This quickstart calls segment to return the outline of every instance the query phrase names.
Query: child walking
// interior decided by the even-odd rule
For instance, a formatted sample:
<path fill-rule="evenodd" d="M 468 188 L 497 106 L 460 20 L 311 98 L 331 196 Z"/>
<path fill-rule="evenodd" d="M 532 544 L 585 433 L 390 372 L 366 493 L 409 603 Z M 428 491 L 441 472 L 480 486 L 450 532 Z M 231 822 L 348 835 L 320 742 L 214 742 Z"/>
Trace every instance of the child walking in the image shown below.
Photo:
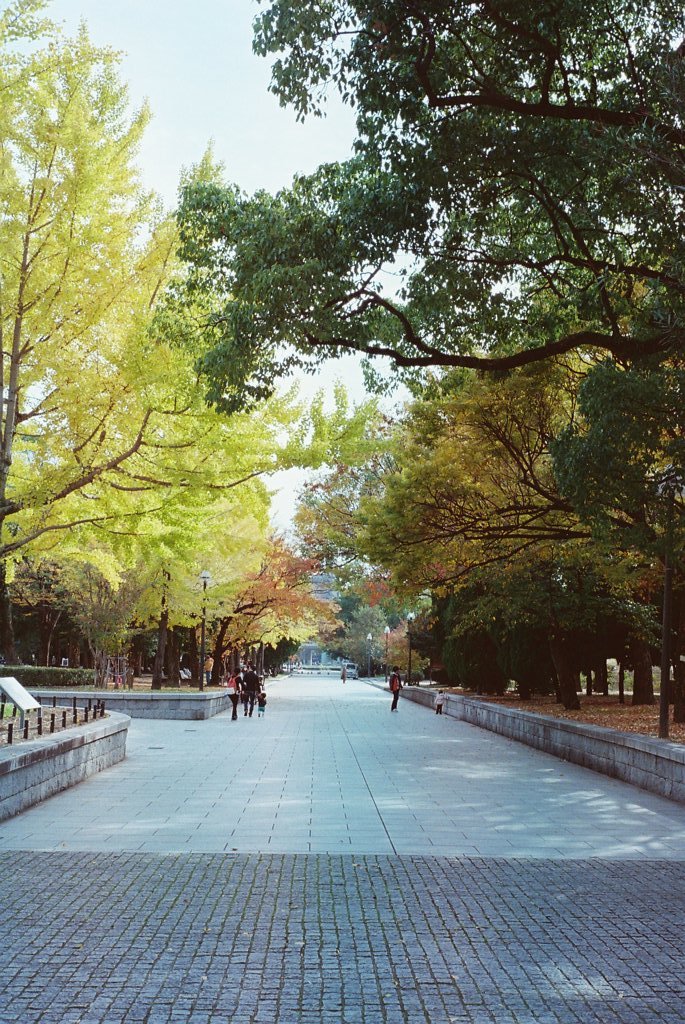
<path fill-rule="evenodd" d="M 267 700 L 267 696 L 265 690 L 262 689 L 259 693 L 257 698 L 258 708 L 258 718 L 264 717 Z"/>
<path fill-rule="evenodd" d="M 437 715 L 443 715 L 444 697 L 444 693 L 441 689 L 435 696 L 435 711 Z"/>

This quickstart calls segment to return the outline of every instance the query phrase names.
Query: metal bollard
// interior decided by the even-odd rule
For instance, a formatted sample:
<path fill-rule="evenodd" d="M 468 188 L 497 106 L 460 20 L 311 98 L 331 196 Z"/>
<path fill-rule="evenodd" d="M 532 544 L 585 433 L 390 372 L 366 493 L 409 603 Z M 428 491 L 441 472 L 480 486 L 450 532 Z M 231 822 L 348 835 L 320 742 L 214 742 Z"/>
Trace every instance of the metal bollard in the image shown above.
<path fill-rule="evenodd" d="M 62 714 L 62 728 L 66 728 L 67 726 L 67 711 L 63 709 Z"/>
<path fill-rule="evenodd" d="M 50 732 L 51 734 L 55 732 L 56 716 L 55 712 L 53 712 L 50 716 Z"/>
<path fill-rule="evenodd" d="M 23 737 L 26 741 L 29 737 L 29 731 L 30 723 L 28 714 L 24 722 Z"/>
<path fill-rule="evenodd" d="M 103 699 L 101 702 L 100 712 L 100 716 L 102 719 L 105 715 L 105 702 Z"/>
<path fill-rule="evenodd" d="M 13 734 L 14 726 L 11 722 L 8 724 L 7 735 L 7 743 L 12 746 L 13 743 Z"/>
<path fill-rule="evenodd" d="M 77 725 L 78 721 L 78 710 L 74 706 L 72 713 L 72 723 Z"/>
<path fill-rule="evenodd" d="M 41 736 L 43 735 L 43 718 L 42 713 L 39 713 L 37 717 L 37 727 L 38 735 Z"/>

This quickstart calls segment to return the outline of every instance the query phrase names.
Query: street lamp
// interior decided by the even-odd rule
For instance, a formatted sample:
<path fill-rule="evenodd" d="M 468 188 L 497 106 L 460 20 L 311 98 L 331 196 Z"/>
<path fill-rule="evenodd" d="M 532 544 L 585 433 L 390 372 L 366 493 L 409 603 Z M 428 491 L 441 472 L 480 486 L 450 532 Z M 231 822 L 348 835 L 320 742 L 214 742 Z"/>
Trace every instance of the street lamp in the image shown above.
<path fill-rule="evenodd" d="M 202 611 L 201 634 L 200 667 L 200 691 L 204 691 L 204 674 L 206 638 L 206 592 L 208 583 L 211 578 L 209 571 L 203 570 L 200 574 L 203 586 L 203 598 Z"/>
<path fill-rule="evenodd" d="M 385 683 L 387 687 L 388 681 L 388 658 L 389 636 L 391 631 L 389 626 L 387 624 L 384 630 L 385 638 Z"/>
<path fill-rule="evenodd" d="M 373 638 L 372 632 L 369 632 L 366 637 L 367 643 L 367 678 L 371 678 L 371 645 Z"/>
<path fill-rule="evenodd" d="M 415 618 L 415 613 L 409 612 L 407 615 L 408 650 L 408 663 L 407 684 L 411 686 L 412 650 L 411 625 Z"/>
<path fill-rule="evenodd" d="M 672 589 L 673 568 L 672 563 L 673 535 L 673 515 L 676 494 L 682 497 L 685 492 L 685 486 L 682 478 L 674 467 L 669 464 L 661 474 L 657 486 L 657 493 L 667 501 L 667 512 L 664 545 L 664 572 L 662 628 L 661 673 L 659 711 L 659 738 L 669 738 L 670 671 L 671 663 Z"/>

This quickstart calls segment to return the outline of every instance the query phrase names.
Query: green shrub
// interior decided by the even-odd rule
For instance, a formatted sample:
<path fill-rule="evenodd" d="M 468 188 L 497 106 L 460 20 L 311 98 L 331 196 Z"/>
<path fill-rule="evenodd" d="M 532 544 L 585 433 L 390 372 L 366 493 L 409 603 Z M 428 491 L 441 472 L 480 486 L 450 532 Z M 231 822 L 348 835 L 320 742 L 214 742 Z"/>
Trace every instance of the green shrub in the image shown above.
<path fill-rule="evenodd" d="M 94 687 L 94 673 L 93 669 L 49 667 L 21 665 L 17 666 L 3 665 L 0 669 L 0 676 L 13 677 L 27 689 L 44 688 L 63 688 Z"/>

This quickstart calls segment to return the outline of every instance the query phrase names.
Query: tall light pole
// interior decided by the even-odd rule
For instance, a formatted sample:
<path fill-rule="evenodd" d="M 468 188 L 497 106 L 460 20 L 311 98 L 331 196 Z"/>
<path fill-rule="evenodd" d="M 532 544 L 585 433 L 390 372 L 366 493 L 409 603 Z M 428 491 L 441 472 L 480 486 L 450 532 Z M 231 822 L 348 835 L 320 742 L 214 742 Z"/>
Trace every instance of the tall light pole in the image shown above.
<path fill-rule="evenodd" d="M 415 618 L 415 613 L 409 612 L 407 615 L 408 650 L 408 663 L 407 684 L 411 686 L 412 668 L 412 648 L 411 625 Z"/>
<path fill-rule="evenodd" d="M 385 683 L 387 687 L 388 681 L 388 668 L 389 646 L 389 636 L 391 631 L 389 626 L 387 624 L 384 630 L 385 638 Z"/>
<path fill-rule="evenodd" d="M 666 499 L 666 525 L 664 541 L 664 571 L 662 627 L 661 672 L 659 712 L 659 737 L 665 739 L 669 737 L 670 672 L 671 662 L 672 591 L 673 568 L 672 564 L 674 507 L 676 494 L 682 496 L 685 490 L 683 481 L 673 466 L 668 465 L 664 470 L 657 485 L 658 494 Z"/>
<path fill-rule="evenodd" d="M 209 571 L 203 570 L 200 574 L 203 586 L 203 597 L 202 612 L 201 631 L 200 670 L 200 691 L 204 691 L 205 668 L 204 670 L 205 660 L 206 636 L 206 592 L 208 583 L 211 578 Z"/>
<path fill-rule="evenodd" d="M 367 643 L 367 678 L 370 678 L 371 674 L 371 645 L 373 638 L 372 632 L 369 632 L 366 637 Z"/>

